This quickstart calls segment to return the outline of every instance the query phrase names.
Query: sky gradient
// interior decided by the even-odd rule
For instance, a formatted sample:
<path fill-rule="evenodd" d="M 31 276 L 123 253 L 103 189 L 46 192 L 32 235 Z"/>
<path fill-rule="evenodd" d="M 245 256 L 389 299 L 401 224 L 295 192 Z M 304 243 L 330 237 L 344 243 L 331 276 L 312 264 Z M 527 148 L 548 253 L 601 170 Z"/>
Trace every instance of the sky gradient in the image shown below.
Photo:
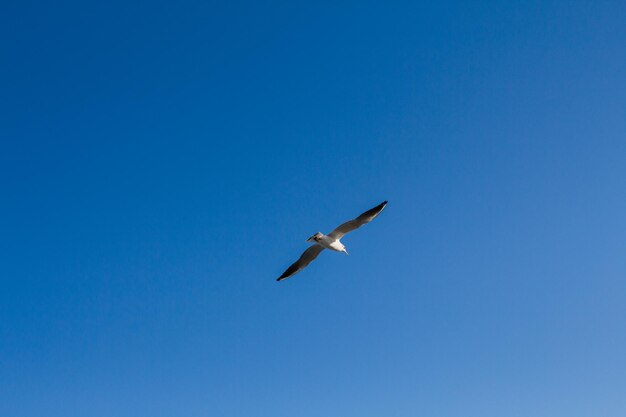
<path fill-rule="evenodd" d="M 400 2 L 309 3 L 249 2 L 23 2 L 0 5 L 0 304 L 0 415 L 10 417 L 310 416 L 575 417 L 626 415 L 626 7 L 624 1 Z M 274 281 L 307 247 L 305 239 L 317 231 L 325 232 L 386 199 L 390 204 L 376 220 L 343 239 L 351 256 L 325 252 L 305 270 L 280 284 Z"/>

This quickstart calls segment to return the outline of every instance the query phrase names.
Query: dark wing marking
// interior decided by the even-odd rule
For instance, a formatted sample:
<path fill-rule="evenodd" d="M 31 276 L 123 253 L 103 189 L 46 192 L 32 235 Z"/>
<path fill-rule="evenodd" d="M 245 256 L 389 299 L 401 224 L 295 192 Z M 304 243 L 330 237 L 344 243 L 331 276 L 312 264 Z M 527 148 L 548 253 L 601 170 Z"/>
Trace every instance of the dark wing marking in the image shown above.
<path fill-rule="evenodd" d="M 289 277 L 295 274 L 306 267 L 307 265 L 315 259 L 324 248 L 318 244 L 314 244 L 304 251 L 300 258 L 287 269 L 276 281 L 280 281 Z"/>
<path fill-rule="evenodd" d="M 335 239 L 339 239 L 347 233 L 352 231 L 358 228 L 374 219 L 385 207 L 388 201 L 385 201 L 377 206 L 363 213 L 355 219 L 349 221 L 344 223 L 331 232 L 328 236 Z"/>

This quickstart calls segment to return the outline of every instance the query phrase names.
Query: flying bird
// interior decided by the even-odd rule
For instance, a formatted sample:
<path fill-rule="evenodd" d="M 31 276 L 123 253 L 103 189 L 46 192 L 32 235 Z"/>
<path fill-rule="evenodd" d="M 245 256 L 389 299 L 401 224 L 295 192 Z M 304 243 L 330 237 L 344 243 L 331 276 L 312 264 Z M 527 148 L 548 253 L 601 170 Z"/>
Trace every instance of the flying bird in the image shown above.
<path fill-rule="evenodd" d="M 345 246 L 339 241 L 344 235 L 360 227 L 374 219 L 387 205 L 387 201 L 385 201 L 375 207 L 363 213 L 356 218 L 342 224 L 327 235 L 317 232 L 306 240 L 308 242 L 314 242 L 314 244 L 304 251 L 300 258 L 287 269 L 276 281 L 280 281 L 290 277 L 302 270 L 308 265 L 325 249 L 329 249 L 338 252 L 348 253 Z"/>

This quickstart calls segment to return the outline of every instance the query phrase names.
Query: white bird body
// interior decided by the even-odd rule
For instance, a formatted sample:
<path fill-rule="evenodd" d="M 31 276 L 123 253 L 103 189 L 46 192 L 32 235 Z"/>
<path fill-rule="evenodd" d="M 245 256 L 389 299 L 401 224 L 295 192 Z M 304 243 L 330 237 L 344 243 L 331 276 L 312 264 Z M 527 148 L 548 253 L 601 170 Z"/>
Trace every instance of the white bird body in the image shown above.
<path fill-rule="evenodd" d="M 322 246 L 327 249 L 333 250 L 334 251 L 347 253 L 345 246 L 341 243 L 339 239 L 336 239 L 326 235 L 320 234 L 323 235 L 318 238 L 320 239 L 316 239 L 316 243 Z"/>
<path fill-rule="evenodd" d="M 314 242 L 314 244 L 304 251 L 300 258 L 289 267 L 276 281 L 280 281 L 289 277 L 297 273 L 303 269 L 309 264 L 325 249 L 329 249 L 338 252 L 348 253 L 345 246 L 339 241 L 344 235 L 360 227 L 374 219 L 386 207 L 387 200 L 377 206 L 363 213 L 355 219 L 346 222 L 340 225 L 327 235 L 318 232 L 306 240 L 308 242 Z"/>

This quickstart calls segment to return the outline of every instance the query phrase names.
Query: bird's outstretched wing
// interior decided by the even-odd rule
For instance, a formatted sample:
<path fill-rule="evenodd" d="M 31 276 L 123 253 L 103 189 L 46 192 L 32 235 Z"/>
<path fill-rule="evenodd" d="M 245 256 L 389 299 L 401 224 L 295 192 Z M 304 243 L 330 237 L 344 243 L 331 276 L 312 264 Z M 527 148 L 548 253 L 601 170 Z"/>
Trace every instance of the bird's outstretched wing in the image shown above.
<path fill-rule="evenodd" d="M 387 203 L 386 200 L 377 206 L 363 213 L 355 219 L 346 222 L 341 225 L 331 232 L 328 236 L 335 239 L 339 239 L 347 233 L 352 231 L 358 228 L 374 219 L 385 207 Z"/>
<path fill-rule="evenodd" d="M 295 274 L 306 267 L 307 265 L 315 259 L 323 249 L 325 248 L 317 244 L 314 244 L 305 250 L 299 259 L 288 268 L 276 281 L 280 281 L 289 277 Z"/>

